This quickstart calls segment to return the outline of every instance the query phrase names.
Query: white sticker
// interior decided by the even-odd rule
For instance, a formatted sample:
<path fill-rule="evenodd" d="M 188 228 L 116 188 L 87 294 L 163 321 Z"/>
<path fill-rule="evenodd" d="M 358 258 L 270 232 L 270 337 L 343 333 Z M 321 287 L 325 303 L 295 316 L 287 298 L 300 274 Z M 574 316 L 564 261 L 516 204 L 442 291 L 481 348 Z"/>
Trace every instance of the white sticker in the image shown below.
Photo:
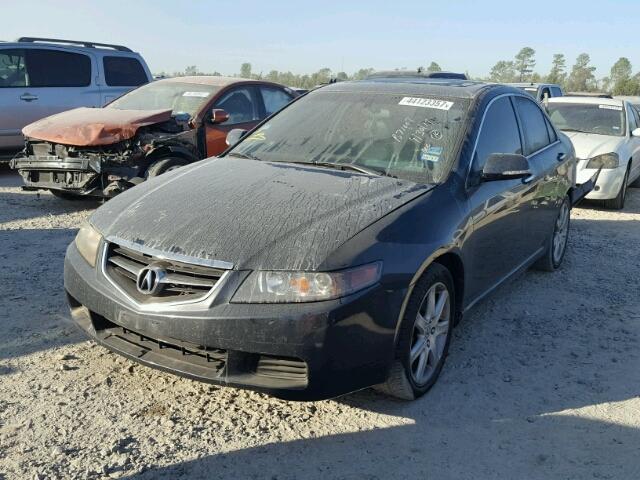
<path fill-rule="evenodd" d="M 205 98 L 209 96 L 209 92 L 205 92 L 199 91 L 201 92 L 195 91 L 185 91 L 182 96 L 187 97 L 200 97 Z"/>
<path fill-rule="evenodd" d="M 449 110 L 454 104 L 454 102 L 442 100 L 433 99 L 416 97 L 404 97 L 399 103 L 399 105 L 412 106 L 425 108 L 429 108 L 443 110 Z"/>
<path fill-rule="evenodd" d="M 622 111 L 622 107 L 621 106 L 609 105 L 599 105 L 600 110 L 601 109 L 614 110 L 618 111 Z"/>

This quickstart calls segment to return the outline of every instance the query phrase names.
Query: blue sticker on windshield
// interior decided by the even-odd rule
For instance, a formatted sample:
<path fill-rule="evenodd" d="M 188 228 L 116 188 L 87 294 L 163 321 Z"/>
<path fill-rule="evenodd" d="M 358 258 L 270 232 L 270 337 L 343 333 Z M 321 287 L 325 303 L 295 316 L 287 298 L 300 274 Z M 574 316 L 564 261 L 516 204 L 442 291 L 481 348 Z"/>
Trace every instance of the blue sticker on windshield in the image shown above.
<path fill-rule="evenodd" d="M 443 152 L 443 147 L 437 146 L 432 146 L 426 143 L 421 150 L 420 159 L 423 163 L 428 162 L 438 162 Z"/>

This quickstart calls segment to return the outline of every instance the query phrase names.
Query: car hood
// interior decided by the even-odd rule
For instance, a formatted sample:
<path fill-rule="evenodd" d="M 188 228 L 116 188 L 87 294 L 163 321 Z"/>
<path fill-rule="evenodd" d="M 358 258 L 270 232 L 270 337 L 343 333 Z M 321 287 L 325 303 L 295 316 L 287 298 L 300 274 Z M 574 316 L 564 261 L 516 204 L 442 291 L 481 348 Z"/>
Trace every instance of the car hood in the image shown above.
<path fill-rule="evenodd" d="M 574 132 L 563 132 L 568 136 L 575 148 L 577 158 L 582 159 L 588 159 L 600 154 L 616 152 L 625 139 L 621 137 L 593 134 Z"/>
<path fill-rule="evenodd" d="M 117 196 L 98 209 L 90 221 L 105 237 L 133 242 L 157 250 L 206 259 L 230 262 L 238 269 L 271 269 L 316 270 L 337 247 L 380 218 L 434 187 L 401 180 L 297 164 L 276 163 L 223 157 L 205 160 L 150 180 Z"/>
<path fill-rule="evenodd" d="M 84 107 L 67 111 L 47 117 L 26 126 L 22 131 L 26 137 L 67 145 L 80 146 L 92 146 L 109 145 L 133 138 L 140 127 L 151 125 L 169 120 L 172 114 L 172 110 L 121 110 L 113 108 L 88 108 Z"/>

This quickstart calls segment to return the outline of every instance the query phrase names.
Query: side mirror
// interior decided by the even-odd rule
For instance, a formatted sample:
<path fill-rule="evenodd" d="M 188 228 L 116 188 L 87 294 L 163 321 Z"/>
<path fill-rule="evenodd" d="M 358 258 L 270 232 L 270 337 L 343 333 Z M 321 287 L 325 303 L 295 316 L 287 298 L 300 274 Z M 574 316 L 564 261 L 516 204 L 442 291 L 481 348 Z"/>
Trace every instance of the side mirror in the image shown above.
<path fill-rule="evenodd" d="M 635 128 L 631 133 L 632 136 L 635 137 L 640 137 L 640 128 Z"/>
<path fill-rule="evenodd" d="M 213 109 L 211 112 L 210 122 L 213 124 L 220 124 L 225 122 L 229 119 L 229 115 L 225 110 L 221 109 Z"/>
<path fill-rule="evenodd" d="M 239 142 L 244 136 L 247 132 L 247 130 L 241 129 L 233 129 L 228 132 L 226 139 L 226 143 L 229 147 L 233 146 Z"/>
<path fill-rule="evenodd" d="M 524 178 L 529 177 L 531 173 L 529 162 L 523 155 L 517 154 L 496 154 L 489 155 L 482 172 L 482 180 L 489 181 Z"/>

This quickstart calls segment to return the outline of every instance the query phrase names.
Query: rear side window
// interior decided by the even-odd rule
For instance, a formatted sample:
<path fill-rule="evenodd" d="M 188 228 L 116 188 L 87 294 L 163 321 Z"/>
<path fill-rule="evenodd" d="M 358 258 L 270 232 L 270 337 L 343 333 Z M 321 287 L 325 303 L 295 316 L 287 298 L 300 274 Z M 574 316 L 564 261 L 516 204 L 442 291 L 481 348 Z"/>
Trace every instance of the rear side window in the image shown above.
<path fill-rule="evenodd" d="M 82 87 L 91 85 L 91 62 L 88 56 L 81 54 L 54 50 L 40 49 L 26 49 L 25 51 L 28 76 L 28 86 L 33 87 Z"/>
<path fill-rule="evenodd" d="M 482 170 L 488 157 L 492 154 L 498 153 L 509 154 L 522 154 L 522 148 L 520 135 L 514 110 L 511 102 L 508 97 L 501 97 L 493 102 L 486 113 L 477 144 L 473 170 L 475 174 L 479 174 Z"/>
<path fill-rule="evenodd" d="M 0 88 L 7 87 L 22 87 L 26 86 L 26 73 L 24 51 L 19 49 L 2 49 L 0 52 Z"/>
<path fill-rule="evenodd" d="M 103 57 L 103 63 L 105 74 L 105 81 L 108 86 L 139 86 L 148 83 L 148 79 L 143 67 L 137 59 L 133 58 L 109 56 Z"/>
<path fill-rule="evenodd" d="M 260 89 L 264 103 L 265 111 L 267 116 L 271 115 L 279 110 L 284 106 L 291 101 L 292 97 L 282 90 L 277 88 L 269 87 L 260 87 Z"/>
<path fill-rule="evenodd" d="M 522 125 L 525 141 L 525 155 L 529 155 L 547 146 L 550 142 L 549 133 L 544 115 L 538 105 L 529 99 L 522 97 L 515 97 L 515 99 Z"/>
<path fill-rule="evenodd" d="M 558 87 L 551 87 L 551 93 L 553 97 L 563 96 L 562 95 L 562 90 Z"/>

